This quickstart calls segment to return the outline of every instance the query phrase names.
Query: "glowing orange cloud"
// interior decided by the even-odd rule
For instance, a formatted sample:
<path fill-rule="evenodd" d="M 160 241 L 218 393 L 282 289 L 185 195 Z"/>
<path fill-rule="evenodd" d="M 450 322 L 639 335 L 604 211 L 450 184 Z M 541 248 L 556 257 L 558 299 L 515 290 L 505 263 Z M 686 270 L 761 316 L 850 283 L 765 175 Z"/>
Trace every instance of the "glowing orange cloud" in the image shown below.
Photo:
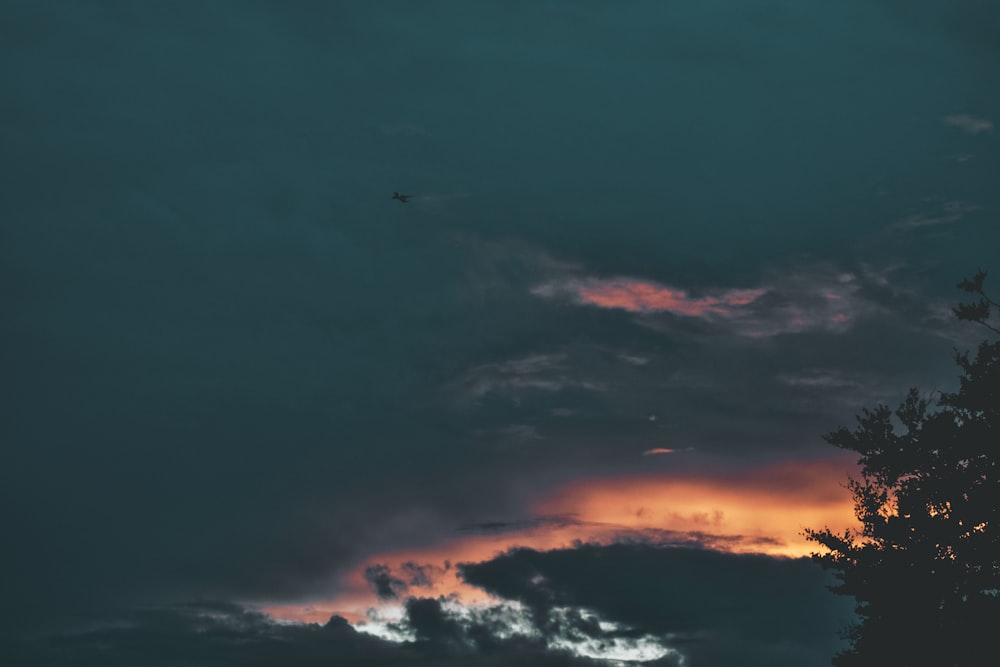
<path fill-rule="evenodd" d="M 849 467 L 842 463 L 820 462 L 791 462 L 768 466 L 742 475 L 655 476 L 589 480 L 567 486 L 543 500 L 536 508 L 541 514 L 573 512 L 588 522 L 617 526 L 624 529 L 669 531 L 722 539 L 709 543 L 710 547 L 739 552 L 752 552 L 794 557 L 808 555 L 816 548 L 802 537 L 803 528 L 827 526 L 838 530 L 855 525 L 852 497 L 844 487 Z"/>
<path fill-rule="evenodd" d="M 844 484 L 852 466 L 841 461 L 796 461 L 760 467 L 748 472 L 692 475 L 673 473 L 583 480 L 558 488 L 538 500 L 533 508 L 537 516 L 562 518 L 526 524 L 504 532 L 457 535 L 439 544 L 372 555 L 349 572 L 340 583 L 340 594 L 331 600 L 306 606 L 270 606 L 264 610 L 279 618 L 313 621 L 338 613 L 351 620 L 363 618 L 366 610 L 400 602 L 378 600 L 365 576 L 365 568 L 375 564 L 387 565 L 390 573 L 409 587 L 409 594 L 432 597 L 453 595 L 466 604 L 490 601 L 487 593 L 464 583 L 457 574 L 455 563 L 486 561 L 513 547 L 526 547 L 542 550 L 572 547 L 578 541 L 607 544 L 623 538 L 695 542 L 707 548 L 740 553 L 762 553 L 774 556 L 798 557 L 810 554 L 816 547 L 804 539 L 803 528 L 828 526 L 836 531 L 856 526 L 852 499 Z M 420 568 L 421 577 L 413 577 L 414 568 Z"/>
<path fill-rule="evenodd" d="M 726 331 L 750 337 L 768 337 L 783 334 L 817 331 L 841 332 L 849 328 L 855 320 L 878 307 L 860 295 L 860 283 L 854 274 L 834 273 L 823 267 L 808 268 L 804 271 L 793 272 L 761 288 L 716 290 L 700 297 L 693 297 L 685 290 L 642 279 L 622 277 L 609 279 L 573 276 L 544 283 L 531 289 L 531 293 L 542 298 L 567 300 L 582 305 L 642 314 L 666 313 L 712 321 Z M 765 295 L 771 295 L 771 299 L 760 299 Z"/>
<path fill-rule="evenodd" d="M 577 297 L 581 302 L 605 308 L 616 308 L 634 312 L 664 311 L 687 316 L 702 317 L 713 315 L 728 317 L 735 316 L 737 308 L 751 303 L 766 292 L 762 289 L 729 290 L 718 296 L 708 296 L 700 298 L 691 298 L 685 291 L 646 281 L 630 279 L 619 279 L 611 281 L 593 280 L 573 285 Z"/>

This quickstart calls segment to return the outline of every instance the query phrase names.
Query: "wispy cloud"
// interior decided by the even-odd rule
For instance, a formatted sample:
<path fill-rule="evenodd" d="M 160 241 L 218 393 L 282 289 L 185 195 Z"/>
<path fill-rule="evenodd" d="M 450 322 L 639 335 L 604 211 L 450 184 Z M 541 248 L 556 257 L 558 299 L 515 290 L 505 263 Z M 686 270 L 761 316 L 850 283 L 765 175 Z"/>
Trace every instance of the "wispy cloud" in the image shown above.
<path fill-rule="evenodd" d="M 939 211 L 916 213 L 894 224 L 893 228 L 902 229 L 944 225 L 960 221 L 968 214 L 980 210 L 980 206 L 960 201 L 951 201 L 943 204 Z"/>
<path fill-rule="evenodd" d="M 557 392 L 570 387 L 594 391 L 603 391 L 606 387 L 600 382 L 580 376 L 572 370 L 568 361 L 568 355 L 564 353 L 531 355 L 500 362 L 481 365 L 471 369 L 459 380 L 456 387 L 463 397 L 477 399 L 489 394 L 504 394 L 515 396 L 523 391 Z M 522 437 L 533 434 L 522 429 L 519 433 Z"/>
<path fill-rule="evenodd" d="M 751 303 L 766 292 L 762 289 L 744 289 L 726 290 L 702 297 L 692 297 L 684 290 L 639 279 L 621 278 L 607 280 L 593 278 L 580 280 L 572 280 L 559 284 L 545 284 L 532 290 L 536 295 L 543 296 L 568 295 L 579 303 L 640 313 L 664 312 L 693 317 L 735 317 L 740 307 Z"/>
<path fill-rule="evenodd" d="M 991 120 L 963 113 L 949 115 L 944 118 L 944 122 L 948 125 L 959 129 L 969 134 L 976 135 L 983 133 L 989 133 L 993 131 L 994 126 Z"/>
<path fill-rule="evenodd" d="M 644 366 L 650 362 L 649 358 L 637 355 L 633 355 L 622 353 L 617 356 L 618 358 L 625 362 L 635 366 Z"/>
<path fill-rule="evenodd" d="M 646 450 L 641 454 L 644 456 L 648 456 L 670 454 L 675 453 L 679 450 L 668 448 L 654 448 Z"/>
<path fill-rule="evenodd" d="M 543 527 L 549 527 L 564 528 L 568 526 L 577 526 L 581 524 L 580 520 L 571 514 L 561 515 L 538 516 L 527 519 L 511 521 L 484 521 L 460 526 L 457 530 L 461 532 L 473 532 L 481 534 L 495 534 L 516 531 L 521 531 Z"/>
<path fill-rule="evenodd" d="M 859 278 L 852 273 L 838 272 L 828 267 L 806 267 L 777 277 L 763 286 L 707 290 L 703 295 L 695 296 L 687 290 L 638 278 L 601 279 L 574 276 L 541 284 L 530 290 L 534 295 L 543 298 L 564 300 L 584 306 L 626 311 L 640 316 L 640 322 L 655 329 L 671 328 L 659 315 L 675 316 L 706 324 L 724 332 L 750 337 L 765 337 L 788 333 L 846 330 L 866 308 L 866 304 L 857 294 L 860 288 Z"/>
<path fill-rule="evenodd" d="M 793 387 L 828 389 L 858 389 L 862 387 L 862 381 L 835 370 L 817 369 L 812 369 L 798 373 L 780 374 L 777 379 L 783 384 Z"/>
<path fill-rule="evenodd" d="M 506 390 L 533 389 L 545 391 L 558 391 L 566 384 L 557 377 L 565 367 L 566 354 L 539 354 L 501 362 L 481 365 L 470 370 L 462 381 L 464 393 L 474 397 L 479 397 L 497 391 Z"/>

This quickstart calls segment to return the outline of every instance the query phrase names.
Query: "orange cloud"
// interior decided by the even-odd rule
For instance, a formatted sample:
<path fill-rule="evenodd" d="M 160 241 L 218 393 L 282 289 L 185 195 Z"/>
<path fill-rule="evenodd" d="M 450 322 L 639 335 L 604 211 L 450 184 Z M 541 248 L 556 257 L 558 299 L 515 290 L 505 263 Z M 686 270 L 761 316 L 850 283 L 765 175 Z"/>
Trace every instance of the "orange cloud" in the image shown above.
<path fill-rule="evenodd" d="M 502 524 L 484 524 L 484 528 L 501 532 L 457 535 L 441 543 L 419 548 L 374 554 L 352 570 L 340 581 L 340 593 L 333 599 L 304 606 L 287 605 L 265 607 L 265 611 L 277 617 L 311 622 L 337 612 L 351 620 L 363 618 L 368 609 L 385 605 L 374 594 L 363 572 L 374 563 L 387 566 L 392 575 L 409 586 L 409 594 L 434 597 L 452 595 L 467 605 L 491 600 L 485 592 L 464 583 L 456 573 L 455 563 L 486 561 L 516 546 L 544 550 L 568 548 L 581 541 L 606 544 L 624 538 L 696 542 L 710 549 L 791 557 L 806 556 L 816 548 L 801 535 L 803 528 L 828 526 L 837 531 L 856 526 L 851 496 L 843 485 L 853 466 L 840 461 L 796 461 L 760 467 L 747 472 L 692 475 L 675 473 L 588 479 L 563 486 L 540 498 L 532 508 L 537 515 L 563 519 L 510 525 L 507 531 Z"/>
<path fill-rule="evenodd" d="M 669 454 L 674 453 L 678 450 L 667 448 L 653 448 L 643 452 L 643 456 L 659 455 L 664 454 Z"/>
<path fill-rule="evenodd" d="M 766 292 L 762 289 L 746 289 L 726 291 L 717 296 L 708 296 L 700 298 L 692 298 L 685 291 L 646 281 L 630 279 L 618 279 L 610 281 L 592 280 L 571 286 L 580 302 L 606 308 L 616 308 L 634 312 L 649 312 L 664 311 L 687 316 L 700 317 L 715 315 L 726 317 L 735 316 L 737 308 L 751 303 Z"/>
<path fill-rule="evenodd" d="M 630 477 L 582 481 L 558 490 L 536 507 L 541 514 L 573 512 L 588 523 L 612 525 L 631 530 L 657 530 L 724 538 L 711 546 L 737 552 L 752 552 L 794 557 L 808 555 L 816 548 L 801 535 L 803 528 L 828 525 L 837 530 L 855 525 L 852 498 L 844 486 L 850 466 L 834 462 L 790 462 L 765 467 L 741 475 L 662 476 Z"/>
<path fill-rule="evenodd" d="M 635 278 L 619 278 L 607 279 L 573 276 L 544 283 L 533 288 L 530 293 L 543 298 L 568 300 L 574 303 L 641 314 L 667 313 L 710 321 L 721 330 L 749 337 L 768 337 L 783 334 L 817 331 L 841 332 L 849 328 L 856 319 L 879 307 L 860 294 L 862 283 L 855 274 L 835 272 L 831 267 L 817 266 L 782 275 L 760 288 L 716 290 L 700 297 L 693 297 L 685 290 Z"/>

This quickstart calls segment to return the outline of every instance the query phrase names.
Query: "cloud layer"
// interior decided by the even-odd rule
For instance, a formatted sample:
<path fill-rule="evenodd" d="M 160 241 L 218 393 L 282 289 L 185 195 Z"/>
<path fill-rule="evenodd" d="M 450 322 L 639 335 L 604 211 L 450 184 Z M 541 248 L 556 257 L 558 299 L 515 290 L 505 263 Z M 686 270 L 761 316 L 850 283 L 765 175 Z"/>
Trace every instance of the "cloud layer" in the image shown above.
<path fill-rule="evenodd" d="M 602 546 L 584 545 L 556 551 L 513 550 L 488 561 L 458 565 L 463 580 L 490 593 L 493 603 L 466 607 L 446 598 L 408 597 L 401 606 L 402 616 L 374 631 L 360 633 L 338 615 L 322 623 L 281 624 L 258 612 L 226 603 L 200 603 L 148 609 L 117 618 L 97 619 L 75 632 L 9 642 L 5 648 L 24 667 L 48 665 L 133 665 L 137 663 L 168 667 L 194 663 L 208 667 L 239 665 L 423 665 L 456 664 L 602 665 L 628 663 L 697 667 L 820 665 L 840 646 L 833 638 L 838 626 L 850 618 L 848 605 L 831 605 L 819 567 L 807 561 L 719 553 L 688 547 L 663 547 L 639 541 Z"/>

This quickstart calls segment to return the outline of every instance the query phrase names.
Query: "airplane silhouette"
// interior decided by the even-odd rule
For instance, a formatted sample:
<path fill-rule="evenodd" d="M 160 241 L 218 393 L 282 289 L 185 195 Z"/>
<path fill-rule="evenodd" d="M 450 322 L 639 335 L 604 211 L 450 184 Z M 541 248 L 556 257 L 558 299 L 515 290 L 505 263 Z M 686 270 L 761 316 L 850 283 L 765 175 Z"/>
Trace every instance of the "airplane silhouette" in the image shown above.
<path fill-rule="evenodd" d="M 402 195 L 394 191 L 391 199 L 398 200 L 402 203 L 406 203 L 411 196 L 412 195 Z"/>

